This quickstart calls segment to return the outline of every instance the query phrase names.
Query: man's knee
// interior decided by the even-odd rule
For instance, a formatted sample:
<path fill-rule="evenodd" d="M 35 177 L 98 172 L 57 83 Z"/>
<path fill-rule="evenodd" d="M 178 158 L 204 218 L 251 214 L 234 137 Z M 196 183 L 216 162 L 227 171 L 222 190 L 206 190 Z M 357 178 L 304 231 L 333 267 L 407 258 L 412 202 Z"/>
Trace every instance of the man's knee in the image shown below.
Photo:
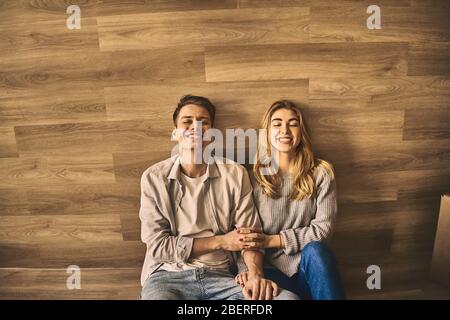
<path fill-rule="evenodd" d="M 172 291 L 152 290 L 147 290 L 143 289 L 141 293 L 141 300 L 181 300 L 182 298 L 180 293 L 178 292 Z"/>

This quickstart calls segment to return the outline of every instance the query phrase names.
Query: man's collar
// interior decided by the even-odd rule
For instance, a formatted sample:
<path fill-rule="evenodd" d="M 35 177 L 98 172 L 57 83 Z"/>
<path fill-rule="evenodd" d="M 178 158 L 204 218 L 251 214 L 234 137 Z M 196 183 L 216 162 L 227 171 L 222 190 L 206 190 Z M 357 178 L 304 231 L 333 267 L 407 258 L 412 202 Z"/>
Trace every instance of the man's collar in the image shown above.
<path fill-rule="evenodd" d="M 181 167 L 180 162 L 180 158 L 181 157 L 178 156 L 174 157 L 174 162 L 168 176 L 168 180 L 172 180 L 170 179 L 177 180 L 179 183 L 180 181 Z M 211 161 L 207 165 L 206 173 L 205 177 L 206 176 L 205 180 L 212 178 L 219 177 L 220 173 L 217 167 L 217 164 L 215 160 L 215 157 L 211 157 Z"/>

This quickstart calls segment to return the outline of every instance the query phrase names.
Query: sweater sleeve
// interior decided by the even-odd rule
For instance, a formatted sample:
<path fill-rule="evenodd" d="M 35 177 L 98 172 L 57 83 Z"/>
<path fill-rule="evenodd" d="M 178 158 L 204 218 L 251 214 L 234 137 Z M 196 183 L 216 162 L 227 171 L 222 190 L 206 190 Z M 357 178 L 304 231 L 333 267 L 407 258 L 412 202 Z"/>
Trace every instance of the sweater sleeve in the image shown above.
<path fill-rule="evenodd" d="M 292 255 L 300 252 L 310 241 L 321 241 L 326 239 L 331 235 L 337 213 L 337 199 L 336 182 L 334 178 L 332 179 L 328 173 L 323 168 L 319 174 L 318 172 L 318 179 L 316 197 L 316 212 L 315 217 L 311 220 L 310 225 L 297 228 L 287 229 L 280 232 L 285 247 L 283 252 L 288 255 Z"/>

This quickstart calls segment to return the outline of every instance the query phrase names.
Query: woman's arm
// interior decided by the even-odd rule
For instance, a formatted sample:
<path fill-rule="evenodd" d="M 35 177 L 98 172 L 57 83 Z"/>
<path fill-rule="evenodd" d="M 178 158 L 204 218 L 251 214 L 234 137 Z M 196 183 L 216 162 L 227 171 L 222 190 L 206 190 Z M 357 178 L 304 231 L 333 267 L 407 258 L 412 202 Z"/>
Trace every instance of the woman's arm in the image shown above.
<path fill-rule="evenodd" d="M 245 241 L 249 244 L 251 248 L 280 248 L 284 249 L 285 254 L 291 255 L 300 252 L 306 244 L 312 241 L 320 241 L 329 237 L 332 232 L 337 211 L 337 206 L 336 183 L 324 170 L 319 177 L 316 201 L 317 208 L 314 219 L 311 220 L 310 225 L 302 227 L 283 230 L 280 234 L 268 235 L 261 233 L 257 230 L 253 230 L 245 237 Z"/>
<path fill-rule="evenodd" d="M 335 179 L 330 177 L 330 175 L 323 170 L 319 177 L 318 186 L 316 194 L 316 214 L 308 226 L 284 230 L 279 233 L 284 244 L 284 252 L 289 255 L 299 253 L 310 241 L 321 241 L 328 238 L 332 233 L 337 212 L 337 200 L 336 183 Z"/>

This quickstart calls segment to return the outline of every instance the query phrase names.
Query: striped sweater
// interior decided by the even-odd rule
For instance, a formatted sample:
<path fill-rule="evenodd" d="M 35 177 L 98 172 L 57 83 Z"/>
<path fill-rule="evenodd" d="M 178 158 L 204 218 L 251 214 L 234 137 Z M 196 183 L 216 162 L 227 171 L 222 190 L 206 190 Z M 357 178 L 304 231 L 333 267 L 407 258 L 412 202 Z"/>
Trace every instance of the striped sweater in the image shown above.
<path fill-rule="evenodd" d="M 254 190 L 253 192 L 255 204 L 258 210 L 263 228 L 263 232 L 267 234 L 280 234 L 285 245 L 285 249 L 266 249 L 265 258 L 265 266 L 272 265 L 288 276 L 292 276 L 297 272 L 301 257 L 301 252 L 305 245 L 312 241 L 323 241 L 331 236 L 337 212 L 337 195 L 335 179 L 331 178 L 324 168 L 318 167 L 314 173 L 314 178 L 316 186 L 316 196 L 298 201 L 293 201 L 289 199 L 291 188 L 291 180 L 288 175 L 283 178 L 281 186 L 281 197 L 277 199 L 273 199 L 263 194 L 261 189 L 254 179 L 252 179 Z M 244 265 L 242 259 L 238 259 L 238 271 L 246 271 L 245 263 Z"/>

